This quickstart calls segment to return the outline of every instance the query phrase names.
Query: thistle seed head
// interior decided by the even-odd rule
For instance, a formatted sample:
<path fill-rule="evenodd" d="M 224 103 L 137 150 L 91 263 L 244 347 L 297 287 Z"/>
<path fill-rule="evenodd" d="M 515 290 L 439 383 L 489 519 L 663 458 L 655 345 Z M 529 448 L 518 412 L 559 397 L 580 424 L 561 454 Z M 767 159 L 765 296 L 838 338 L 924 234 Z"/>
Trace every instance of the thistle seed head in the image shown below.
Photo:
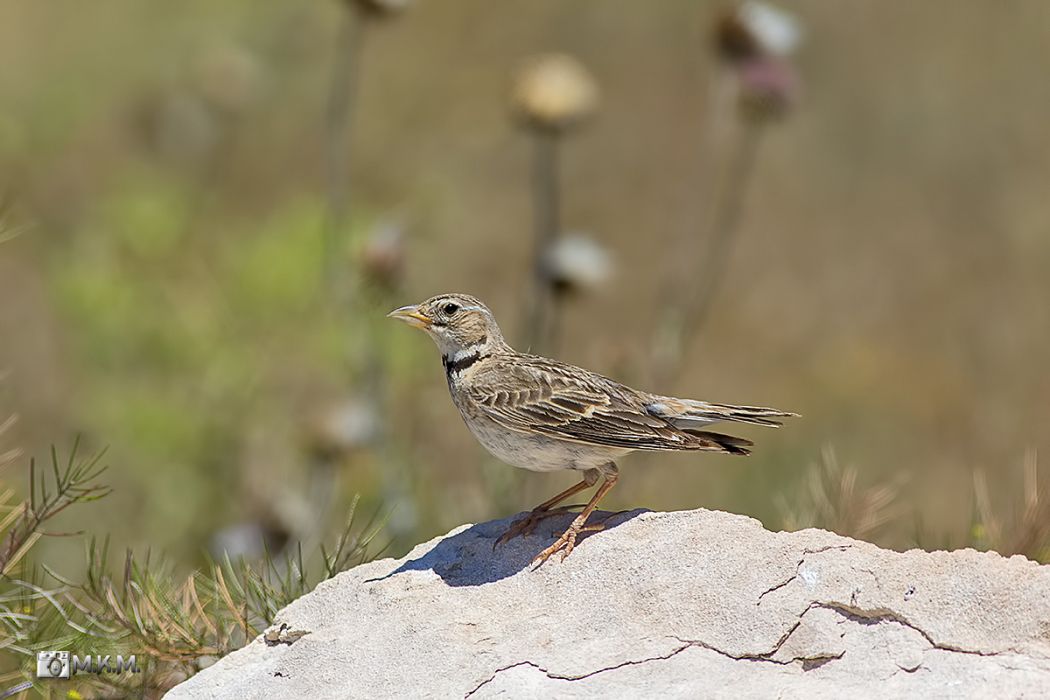
<path fill-rule="evenodd" d="M 513 102 L 516 111 L 530 127 L 547 130 L 561 130 L 577 125 L 592 113 L 597 107 L 599 96 L 597 85 L 590 73 L 577 59 L 565 54 L 546 54 L 530 59 L 519 73 L 513 91 Z"/>

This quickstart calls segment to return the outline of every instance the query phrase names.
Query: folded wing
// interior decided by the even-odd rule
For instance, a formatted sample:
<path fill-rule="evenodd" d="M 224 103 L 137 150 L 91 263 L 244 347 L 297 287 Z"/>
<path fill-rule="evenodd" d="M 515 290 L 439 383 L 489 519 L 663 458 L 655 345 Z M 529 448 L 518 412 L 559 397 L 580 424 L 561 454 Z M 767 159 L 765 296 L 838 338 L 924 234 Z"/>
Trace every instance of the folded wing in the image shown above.
<path fill-rule="evenodd" d="M 633 450 L 712 450 L 746 455 L 751 442 L 740 438 L 697 430 L 689 425 L 678 426 L 666 417 L 647 408 L 653 398 L 605 377 L 543 358 L 530 356 L 492 370 L 500 374 L 487 377 L 482 374 L 461 390 L 469 392 L 476 406 L 491 419 L 505 428 L 522 432 L 533 432 L 577 442 Z"/>

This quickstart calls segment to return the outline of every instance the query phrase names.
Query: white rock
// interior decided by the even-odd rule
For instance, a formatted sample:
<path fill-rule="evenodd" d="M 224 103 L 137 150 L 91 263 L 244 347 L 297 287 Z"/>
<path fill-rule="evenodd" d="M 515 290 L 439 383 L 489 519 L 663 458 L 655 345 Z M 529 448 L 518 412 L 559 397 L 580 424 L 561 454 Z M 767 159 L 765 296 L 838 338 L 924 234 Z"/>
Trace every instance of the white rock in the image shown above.
<path fill-rule="evenodd" d="M 764 698 L 988 698 L 1046 697 L 1050 692 L 1050 566 L 977 551 L 896 553 L 820 530 L 771 533 L 749 518 L 709 510 L 666 513 L 635 511 L 611 517 L 608 530 L 587 537 L 564 563 L 555 558 L 535 571 L 528 563 L 568 519 L 549 520 L 531 538 L 517 539 L 493 552 L 492 545 L 509 520 L 466 526 L 417 547 L 404 558 L 374 562 L 341 574 L 282 610 L 266 644 L 264 635 L 172 690 L 168 698 L 599 697 Z"/>

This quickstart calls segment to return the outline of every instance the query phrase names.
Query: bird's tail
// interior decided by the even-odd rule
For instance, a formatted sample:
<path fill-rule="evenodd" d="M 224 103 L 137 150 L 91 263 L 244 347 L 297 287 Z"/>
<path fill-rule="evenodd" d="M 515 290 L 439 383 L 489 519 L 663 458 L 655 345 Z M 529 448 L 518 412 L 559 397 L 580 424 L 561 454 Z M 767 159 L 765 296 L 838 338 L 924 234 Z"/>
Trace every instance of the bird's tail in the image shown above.
<path fill-rule="evenodd" d="M 718 450 L 729 454 L 746 456 L 750 454 L 749 448 L 755 443 L 746 439 L 713 432 L 696 430 L 687 428 L 681 431 L 700 440 L 701 449 Z"/>
<path fill-rule="evenodd" d="M 657 397 L 645 407 L 650 414 L 666 419 L 682 429 L 724 421 L 747 423 L 772 427 L 780 427 L 783 423 L 777 419 L 789 417 L 798 417 L 798 414 L 767 407 L 742 406 L 712 403 L 687 399 L 679 399 L 671 397 Z"/>

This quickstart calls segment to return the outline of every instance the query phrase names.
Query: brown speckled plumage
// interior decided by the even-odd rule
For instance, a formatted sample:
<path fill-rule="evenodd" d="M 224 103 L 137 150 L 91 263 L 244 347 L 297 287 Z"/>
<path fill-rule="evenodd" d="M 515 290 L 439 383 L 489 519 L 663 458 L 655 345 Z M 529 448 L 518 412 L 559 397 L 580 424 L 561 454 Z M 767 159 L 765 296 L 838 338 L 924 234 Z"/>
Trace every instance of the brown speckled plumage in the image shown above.
<path fill-rule="evenodd" d="M 476 298 L 461 294 L 445 294 L 389 314 L 428 332 L 440 349 L 452 398 L 471 432 L 492 454 L 512 465 L 536 471 L 572 469 L 584 472 L 584 481 L 534 509 L 530 515 L 515 524 L 499 541 L 530 532 L 541 519 L 559 511 L 553 506 L 605 477 L 595 496 L 562 537 L 536 557 L 540 563 L 559 550 L 566 557 L 598 501 L 618 479 L 615 459 L 635 450 L 707 450 L 747 456 L 752 441 L 701 429 L 713 423 L 727 421 L 779 427 L 779 418 L 796 415 L 770 408 L 709 403 L 645 393 L 584 369 L 547 358 L 516 352 L 506 343 L 491 312 Z"/>

